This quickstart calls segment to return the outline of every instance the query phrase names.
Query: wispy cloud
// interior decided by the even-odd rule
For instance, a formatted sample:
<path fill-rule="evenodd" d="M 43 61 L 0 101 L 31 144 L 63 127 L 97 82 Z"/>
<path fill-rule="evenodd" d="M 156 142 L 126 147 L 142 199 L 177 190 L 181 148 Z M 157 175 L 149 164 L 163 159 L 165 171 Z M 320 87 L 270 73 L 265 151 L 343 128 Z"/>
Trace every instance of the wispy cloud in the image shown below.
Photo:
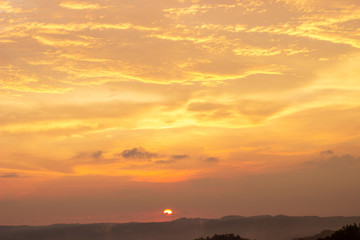
<path fill-rule="evenodd" d="M 144 149 L 140 147 L 138 148 L 136 148 L 125 150 L 121 153 L 121 156 L 125 158 L 138 159 L 143 159 L 152 160 L 150 159 L 155 158 L 159 155 L 156 153 L 149 152 Z"/>
<path fill-rule="evenodd" d="M 103 7 L 98 4 L 94 4 L 83 1 L 84 2 L 72 1 L 64 1 L 60 3 L 59 6 L 70 9 L 79 10 L 93 9 L 97 9 L 106 8 L 104 7 Z"/>
<path fill-rule="evenodd" d="M 330 150 L 321 151 L 321 156 L 326 156 L 334 154 L 334 152 L 333 151 L 329 149 Z"/>
<path fill-rule="evenodd" d="M 206 162 L 211 163 L 215 163 L 219 161 L 219 159 L 215 157 L 209 157 L 205 159 Z"/>
<path fill-rule="evenodd" d="M 6 13 L 22 13 L 27 11 L 21 8 L 12 6 L 10 3 L 11 2 L 5 1 L 1 1 L 0 4 L 0 11 L 2 11 Z"/>
<path fill-rule="evenodd" d="M 2 178 L 16 178 L 20 176 L 16 173 L 12 172 L 8 172 L 6 173 L 2 173 L 0 176 Z"/>
<path fill-rule="evenodd" d="M 183 158 L 188 158 L 189 156 L 185 154 L 181 155 L 173 155 L 170 157 L 176 160 L 185 159 Z"/>

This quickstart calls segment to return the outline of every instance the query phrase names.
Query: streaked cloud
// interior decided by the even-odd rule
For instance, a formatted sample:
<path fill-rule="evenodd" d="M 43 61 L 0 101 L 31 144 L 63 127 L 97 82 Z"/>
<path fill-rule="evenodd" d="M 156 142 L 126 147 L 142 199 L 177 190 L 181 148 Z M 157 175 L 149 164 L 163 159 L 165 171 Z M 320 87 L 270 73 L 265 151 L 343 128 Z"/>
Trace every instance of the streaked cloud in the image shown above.
<path fill-rule="evenodd" d="M 16 173 L 12 172 L 7 172 L 0 175 L 1 178 L 16 178 L 20 176 Z"/>
<path fill-rule="evenodd" d="M 72 89 L 69 87 L 63 87 L 50 84 L 38 78 L 35 74 L 23 71 L 23 70 L 10 65 L 0 67 L 0 72 L 2 76 L 2 80 L 0 80 L 1 85 L 0 89 L 7 90 L 22 92 L 27 92 L 48 93 L 63 93 Z"/>
<path fill-rule="evenodd" d="M 19 13 L 26 12 L 25 10 L 19 7 L 16 7 L 12 5 L 9 1 L 1 1 L 0 4 L 0 10 L 1 12 L 10 13 Z"/>
<path fill-rule="evenodd" d="M 59 4 L 60 6 L 65 8 L 77 10 L 90 9 L 97 9 L 104 8 L 97 4 L 94 4 L 83 1 L 84 2 L 70 1 L 64 1 Z"/>

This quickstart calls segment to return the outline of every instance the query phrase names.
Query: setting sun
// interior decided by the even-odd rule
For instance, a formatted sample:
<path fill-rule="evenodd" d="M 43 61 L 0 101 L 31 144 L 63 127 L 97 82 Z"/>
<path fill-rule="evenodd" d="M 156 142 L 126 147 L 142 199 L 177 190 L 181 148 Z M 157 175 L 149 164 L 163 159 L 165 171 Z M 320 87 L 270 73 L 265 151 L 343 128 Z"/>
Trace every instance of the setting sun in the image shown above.
<path fill-rule="evenodd" d="M 170 209 L 165 209 L 164 212 L 164 214 L 168 215 L 172 215 L 173 211 Z"/>

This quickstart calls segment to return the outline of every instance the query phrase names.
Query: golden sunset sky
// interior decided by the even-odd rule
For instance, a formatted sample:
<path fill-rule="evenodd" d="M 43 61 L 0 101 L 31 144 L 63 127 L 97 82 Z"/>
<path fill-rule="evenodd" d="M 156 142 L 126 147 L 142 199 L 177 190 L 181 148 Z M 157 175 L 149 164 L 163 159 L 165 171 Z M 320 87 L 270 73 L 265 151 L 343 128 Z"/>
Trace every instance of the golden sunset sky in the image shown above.
<path fill-rule="evenodd" d="M 249 216 L 261 214 L 314 215 L 360 215 L 360 0 L 81 0 L 0 0 L 1 25 L 0 72 L 0 224 L 46 224 L 64 222 L 96 222 L 165 221 L 170 220 L 161 213 L 166 208 L 172 208 L 176 217 L 219 217 L 230 214 Z"/>

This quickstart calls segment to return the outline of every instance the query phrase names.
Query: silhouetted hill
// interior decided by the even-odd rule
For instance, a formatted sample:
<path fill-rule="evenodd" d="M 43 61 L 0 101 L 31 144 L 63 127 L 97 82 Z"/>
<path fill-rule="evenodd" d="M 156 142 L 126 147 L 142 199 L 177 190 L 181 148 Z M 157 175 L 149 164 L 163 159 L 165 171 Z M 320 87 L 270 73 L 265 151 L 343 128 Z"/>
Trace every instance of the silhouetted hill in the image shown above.
<path fill-rule="evenodd" d="M 318 233 L 325 229 L 336 230 L 348 224 L 352 224 L 355 222 L 360 222 L 360 217 L 311 217 L 267 216 L 247 217 L 235 216 L 229 216 L 219 219 L 184 218 L 169 222 L 133 223 L 121 223 L 71 224 L 58 224 L 46 226 L 0 226 L 0 239 L 3 240 L 120 240 L 191 240 L 205 236 L 212 236 L 215 234 L 223 234 L 230 233 L 237 234 L 244 238 L 262 240 L 288 240 L 298 237 L 310 236 Z"/>
<path fill-rule="evenodd" d="M 317 239 L 320 240 L 360 240 L 360 225 L 354 224 L 352 225 L 348 225 L 343 227 L 342 229 L 338 230 L 329 236 L 322 238 Z"/>
<path fill-rule="evenodd" d="M 295 240 L 318 240 L 318 238 L 323 238 L 329 236 L 335 232 L 336 231 L 330 230 L 323 230 L 322 232 L 313 236 L 306 237 L 296 238 L 292 239 Z"/>
<path fill-rule="evenodd" d="M 230 216 L 225 216 L 221 218 L 220 219 L 220 220 L 225 221 L 231 220 L 242 219 L 246 218 L 246 217 L 235 215 L 228 215 Z"/>
<path fill-rule="evenodd" d="M 230 234 L 225 234 L 219 235 L 215 234 L 215 235 L 211 237 L 205 237 L 207 238 L 202 237 L 194 240 L 249 240 L 243 238 L 238 235 Z"/>

